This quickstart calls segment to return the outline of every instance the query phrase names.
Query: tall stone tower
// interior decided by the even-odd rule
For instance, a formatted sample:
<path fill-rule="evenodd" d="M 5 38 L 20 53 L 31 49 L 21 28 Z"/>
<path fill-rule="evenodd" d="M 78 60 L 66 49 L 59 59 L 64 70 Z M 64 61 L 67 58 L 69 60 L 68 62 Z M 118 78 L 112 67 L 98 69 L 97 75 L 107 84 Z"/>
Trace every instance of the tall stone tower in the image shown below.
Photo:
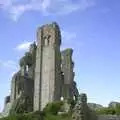
<path fill-rule="evenodd" d="M 61 55 L 60 51 L 61 37 L 59 27 L 56 23 L 51 23 L 53 24 L 48 24 L 43 26 L 38 29 L 37 34 L 37 46 L 36 61 L 35 74 L 34 91 L 34 111 L 42 110 L 46 105 L 47 103 L 52 102 L 58 100 L 60 100 L 61 90 Z"/>

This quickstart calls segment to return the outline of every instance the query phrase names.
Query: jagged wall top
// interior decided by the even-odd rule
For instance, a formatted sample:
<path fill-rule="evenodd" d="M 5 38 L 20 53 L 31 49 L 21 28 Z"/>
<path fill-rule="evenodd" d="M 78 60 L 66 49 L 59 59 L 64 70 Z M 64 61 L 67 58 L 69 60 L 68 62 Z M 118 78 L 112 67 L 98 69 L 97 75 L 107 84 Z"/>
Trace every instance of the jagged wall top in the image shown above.
<path fill-rule="evenodd" d="M 56 22 L 52 22 L 51 24 L 47 24 L 42 26 L 38 28 L 37 33 L 37 35 L 38 41 L 37 39 L 38 44 L 43 44 L 41 43 L 40 42 L 39 40 L 43 40 L 47 37 L 45 35 L 49 34 L 47 35 L 51 34 L 54 35 L 55 39 L 56 37 L 55 41 L 56 39 L 55 44 L 61 45 L 61 34 L 59 26 Z M 47 36 L 48 38 L 51 36 Z M 54 40 L 53 38 L 52 40 Z"/>
<path fill-rule="evenodd" d="M 62 55 L 68 55 L 72 56 L 73 52 L 73 49 L 72 48 L 68 48 L 62 51 Z"/>

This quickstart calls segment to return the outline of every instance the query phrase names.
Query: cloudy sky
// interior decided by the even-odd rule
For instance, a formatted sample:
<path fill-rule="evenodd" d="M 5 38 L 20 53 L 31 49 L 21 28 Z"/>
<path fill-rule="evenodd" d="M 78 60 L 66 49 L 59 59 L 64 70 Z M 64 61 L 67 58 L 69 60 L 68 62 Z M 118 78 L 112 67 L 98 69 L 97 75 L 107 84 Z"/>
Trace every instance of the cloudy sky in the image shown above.
<path fill-rule="evenodd" d="M 55 21 L 60 25 L 62 36 L 62 49 L 64 49 L 71 46 L 74 50 L 73 60 L 75 61 L 75 68 L 74 70 L 76 75 L 75 78 L 79 91 L 87 93 L 89 102 L 94 102 L 102 104 L 107 105 L 111 100 L 120 101 L 120 39 L 120 0 L 0 0 L 0 110 L 2 110 L 4 102 L 4 97 L 10 93 L 10 83 L 12 75 L 20 68 L 18 64 L 20 58 L 28 48 L 31 43 L 36 40 L 36 33 L 37 27 L 50 22 Z"/>

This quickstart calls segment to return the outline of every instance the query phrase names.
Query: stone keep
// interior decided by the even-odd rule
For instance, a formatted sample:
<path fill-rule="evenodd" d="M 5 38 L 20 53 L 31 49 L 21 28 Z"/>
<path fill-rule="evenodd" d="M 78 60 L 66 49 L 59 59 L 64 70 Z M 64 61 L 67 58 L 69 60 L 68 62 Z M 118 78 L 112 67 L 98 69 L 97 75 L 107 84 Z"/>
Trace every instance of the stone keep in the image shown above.
<path fill-rule="evenodd" d="M 36 61 L 35 74 L 34 91 L 34 111 L 41 110 L 45 107 L 47 103 L 52 102 L 58 100 L 60 100 L 61 92 L 61 55 L 60 51 L 61 37 L 59 28 L 57 24 L 55 23 L 51 23 L 53 24 L 45 25 L 43 26 L 38 29 L 37 34 L 37 41 L 38 47 L 37 45 Z"/>
<path fill-rule="evenodd" d="M 61 51 L 63 52 L 60 51 L 61 39 L 61 35 L 59 27 L 56 22 L 51 24 L 43 25 L 42 27 L 38 28 L 37 35 L 37 46 L 35 43 L 31 44 L 31 45 L 28 52 L 26 52 L 24 56 L 20 59 L 20 63 L 19 64 L 20 68 L 18 72 L 14 74 L 14 75 L 11 82 L 11 92 L 10 96 L 7 96 L 11 99 L 10 100 L 6 102 L 5 106 L 10 103 L 11 108 L 10 112 L 14 113 L 23 113 L 42 110 L 49 102 L 58 101 L 59 101 L 61 97 L 65 99 L 63 100 L 72 99 L 75 95 L 76 99 L 79 94 L 74 79 L 74 74 L 73 70 L 74 64 L 72 60 L 72 55 L 73 51 L 72 49 L 68 49 Z M 5 109 L 7 108 L 6 106 Z"/>

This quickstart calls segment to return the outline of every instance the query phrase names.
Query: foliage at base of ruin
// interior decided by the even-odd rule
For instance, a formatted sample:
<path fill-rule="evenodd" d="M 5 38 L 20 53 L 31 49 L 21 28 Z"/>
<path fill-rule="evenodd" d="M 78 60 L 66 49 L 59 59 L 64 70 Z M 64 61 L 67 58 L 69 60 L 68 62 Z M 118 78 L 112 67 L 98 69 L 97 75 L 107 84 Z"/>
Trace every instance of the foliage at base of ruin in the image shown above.
<path fill-rule="evenodd" d="M 12 108 L 10 111 L 11 116 L 13 114 L 18 114 L 27 113 L 32 111 L 32 101 L 29 97 L 25 96 L 22 96 L 19 98 L 13 103 Z"/>
<path fill-rule="evenodd" d="M 55 115 L 49 113 L 45 114 L 44 112 L 38 112 L 34 113 L 22 114 L 15 115 L 11 115 L 5 118 L 1 118 L 0 120 L 72 120 L 71 115 L 69 114 Z"/>
<path fill-rule="evenodd" d="M 25 113 L 25 112 L 21 114 L 21 112 L 20 112 L 16 114 L 9 114 L 11 115 L 5 118 L 1 118 L 0 120 L 73 120 L 73 115 L 75 111 L 76 114 L 77 110 L 76 112 L 74 108 L 75 106 L 75 101 L 73 101 L 69 100 L 66 104 L 66 102 L 55 102 L 47 104 L 43 111 L 42 112 L 38 111 L 33 113 L 32 112 L 30 113 Z M 87 118 L 83 120 L 96 120 L 96 114 L 87 107 L 87 103 L 86 106 L 86 108 L 83 104 L 83 106 L 85 110 L 83 111 L 85 111 L 84 115 L 88 115 L 86 116 Z M 66 112 L 66 105 L 67 103 L 69 107 L 70 104 L 73 107 L 70 107 L 68 112 Z M 82 110 L 80 109 L 81 110 L 77 112 L 79 112 Z M 79 119 L 82 120 L 84 119 Z"/>
<path fill-rule="evenodd" d="M 42 112 L 38 111 L 33 113 L 26 113 L 20 114 L 22 113 L 16 114 L 12 115 L 14 114 L 12 114 L 9 116 L 5 118 L 1 118 L 0 120 L 72 120 L 71 114 L 70 112 L 66 113 L 64 113 L 60 115 L 57 114 L 58 112 L 63 110 L 62 107 L 64 104 L 63 102 L 52 102 L 54 103 L 50 103 L 47 105 L 46 106 Z"/>
<path fill-rule="evenodd" d="M 50 114 L 57 115 L 57 113 L 61 110 L 61 106 L 65 103 L 61 102 L 55 102 L 51 103 L 48 103 L 44 109 L 43 112 L 46 113 Z"/>

